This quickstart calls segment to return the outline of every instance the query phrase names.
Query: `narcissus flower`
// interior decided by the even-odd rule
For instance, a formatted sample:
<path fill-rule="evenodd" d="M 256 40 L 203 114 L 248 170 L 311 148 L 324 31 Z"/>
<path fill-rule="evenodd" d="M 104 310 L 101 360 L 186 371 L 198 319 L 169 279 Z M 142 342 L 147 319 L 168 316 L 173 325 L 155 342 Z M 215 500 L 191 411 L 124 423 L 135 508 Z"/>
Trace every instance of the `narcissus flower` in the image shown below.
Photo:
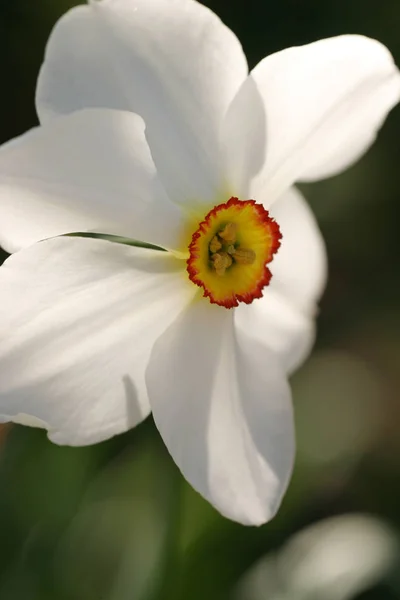
<path fill-rule="evenodd" d="M 355 161 L 369 147 L 386 115 L 399 99 L 400 79 L 389 52 L 380 43 L 360 36 L 344 36 L 282 51 L 261 61 L 250 74 L 239 41 L 210 10 L 192 0 L 104 0 L 70 10 L 57 24 L 51 36 L 38 82 L 37 107 L 42 126 L 7 144 L 0 150 L 0 242 L 13 254 L 0 269 L 0 419 L 46 427 L 53 442 L 74 445 L 94 443 L 133 427 L 152 411 L 157 426 L 173 458 L 189 482 L 223 514 L 242 523 L 260 524 L 274 516 L 290 477 L 294 452 L 293 416 L 287 375 L 305 359 L 313 342 L 316 305 L 325 282 L 325 251 L 315 220 L 294 183 L 334 175 Z M 146 248 L 85 237 L 64 237 L 70 232 L 92 232 L 127 237 L 150 245 Z"/>

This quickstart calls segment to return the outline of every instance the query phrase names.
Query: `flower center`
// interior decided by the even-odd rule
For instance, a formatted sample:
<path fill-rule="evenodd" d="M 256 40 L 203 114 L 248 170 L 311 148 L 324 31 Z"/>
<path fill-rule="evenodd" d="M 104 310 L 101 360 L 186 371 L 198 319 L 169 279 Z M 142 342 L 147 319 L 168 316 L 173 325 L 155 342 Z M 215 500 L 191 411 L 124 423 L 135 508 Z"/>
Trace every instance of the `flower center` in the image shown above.
<path fill-rule="evenodd" d="M 217 275 L 224 275 L 227 269 L 229 268 L 236 262 L 243 264 L 253 264 L 256 258 L 255 250 L 241 248 L 237 239 L 237 224 L 233 222 L 228 222 L 212 239 L 209 245 L 210 260 Z"/>
<path fill-rule="evenodd" d="M 186 265 L 190 280 L 204 289 L 204 296 L 209 298 L 210 302 L 229 308 L 239 305 L 239 302 L 251 303 L 253 299 L 261 297 L 264 286 L 269 284 L 272 274 L 267 266 L 280 246 L 281 235 L 279 227 L 262 205 L 258 204 L 253 200 L 242 201 L 236 198 L 232 198 L 227 202 L 214 207 L 205 217 L 193 235 L 189 248 L 190 255 Z"/>

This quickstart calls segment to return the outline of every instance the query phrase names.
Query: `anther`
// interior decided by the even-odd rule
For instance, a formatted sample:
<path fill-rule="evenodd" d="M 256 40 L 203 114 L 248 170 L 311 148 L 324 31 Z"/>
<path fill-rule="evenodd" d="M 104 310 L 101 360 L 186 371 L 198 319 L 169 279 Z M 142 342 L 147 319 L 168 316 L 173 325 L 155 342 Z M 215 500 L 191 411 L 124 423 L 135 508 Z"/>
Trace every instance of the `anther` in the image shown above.
<path fill-rule="evenodd" d="M 256 259 L 256 255 L 254 251 L 250 249 L 246 249 L 238 248 L 231 253 L 235 261 L 239 263 L 239 264 L 248 265 L 254 263 L 255 259 Z"/>
<path fill-rule="evenodd" d="M 215 253 L 211 257 L 216 274 L 220 276 L 224 275 L 226 270 L 232 265 L 233 261 L 231 256 L 225 252 Z"/>
<path fill-rule="evenodd" d="M 236 241 L 237 225 L 232 222 L 228 222 L 224 227 L 218 234 L 218 236 L 226 242 L 226 243 L 231 244 L 235 242 Z"/>
<path fill-rule="evenodd" d="M 218 238 L 217 236 L 214 236 L 211 241 L 209 245 L 209 249 L 211 253 L 215 253 L 216 252 L 222 248 L 222 244 Z"/>

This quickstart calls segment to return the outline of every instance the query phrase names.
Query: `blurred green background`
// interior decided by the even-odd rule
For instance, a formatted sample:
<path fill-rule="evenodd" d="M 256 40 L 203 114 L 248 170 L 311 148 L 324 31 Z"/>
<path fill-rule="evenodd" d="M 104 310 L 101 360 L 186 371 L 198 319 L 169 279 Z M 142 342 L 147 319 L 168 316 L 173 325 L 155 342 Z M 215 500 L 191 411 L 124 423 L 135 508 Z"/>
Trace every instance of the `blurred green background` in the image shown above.
<path fill-rule="evenodd" d="M 339 177 L 302 188 L 315 211 L 327 244 L 330 267 L 329 284 L 321 304 L 318 341 L 311 357 L 293 379 L 298 441 L 298 452 L 294 476 L 280 512 L 272 522 L 260 528 L 245 528 L 223 519 L 188 487 L 169 457 L 150 418 L 134 431 L 97 446 L 79 449 L 55 447 L 41 431 L 4 426 L 0 430 L 0 600 L 344 600 L 348 598 L 384 600 L 400 598 L 400 399 L 400 281 L 399 274 L 400 108 L 390 115 L 373 149 L 358 164 Z M 239 35 L 251 66 L 273 51 L 343 33 L 361 33 L 378 39 L 388 46 L 400 65 L 400 3 L 396 0 L 369 2 L 362 0 L 211 0 L 206 3 Z M 35 125 L 34 87 L 46 40 L 55 20 L 77 1 L 69 0 L 0 0 L 0 45 L 2 88 L 0 99 L 0 139 L 1 143 Z"/>

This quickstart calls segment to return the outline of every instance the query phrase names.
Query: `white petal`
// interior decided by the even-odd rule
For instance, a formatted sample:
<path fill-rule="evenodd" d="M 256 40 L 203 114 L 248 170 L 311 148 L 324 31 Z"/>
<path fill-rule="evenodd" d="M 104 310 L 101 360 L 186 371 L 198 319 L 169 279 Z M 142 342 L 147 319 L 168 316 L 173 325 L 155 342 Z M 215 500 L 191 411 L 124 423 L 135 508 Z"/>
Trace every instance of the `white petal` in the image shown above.
<path fill-rule="evenodd" d="M 222 123 L 221 130 L 221 142 L 223 155 L 225 176 L 228 189 L 232 190 L 232 195 L 245 199 L 249 198 L 251 181 L 264 166 L 266 158 L 266 121 L 265 104 L 256 84 L 252 77 L 248 77 L 231 103 Z"/>
<path fill-rule="evenodd" d="M 238 328 L 256 341 L 269 347 L 276 355 L 287 374 L 294 372 L 305 360 L 311 351 L 315 338 L 315 324 L 313 318 L 302 313 L 287 301 L 285 297 L 271 290 L 267 289 L 261 299 L 253 301 L 250 305 L 241 304 L 235 311 L 235 320 Z"/>
<path fill-rule="evenodd" d="M 287 49 L 267 57 L 257 65 L 251 74 L 252 82 L 243 84 L 249 91 L 241 90 L 239 94 L 248 96 L 247 113 L 258 111 L 257 96 L 252 88 L 256 85 L 265 102 L 266 120 L 266 133 L 261 124 L 259 133 L 255 127 L 249 127 L 250 138 L 237 145 L 237 152 L 244 148 L 261 144 L 259 137 L 267 136 L 267 155 L 265 165 L 253 182 L 251 192 L 252 198 L 262 189 L 265 195 L 263 201 L 270 204 L 286 189 L 296 181 L 318 179 L 336 174 L 357 160 L 367 149 L 373 141 L 387 114 L 400 99 L 400 80 L 399 73 L 388 50 L 381 43 L 361 36 L 348 35 L 319 41 L 305 46 Z M 243 128 L 242 119 L 248 120 L 248 116 L 238 117 L 238 127 Z"/>
<path fill-rule="evenodd" d="M 270 289 L 280 293 L 298 309 L 305 313 L 314 314 L 316 305 L 326 285 L 327 273 L 327 259 L 325 243 L 314 215 L 307 202 L 297 188 L 291 188 L 282 195 L 279 199 L 270 209 L 270 215 L 276 219 L 282 234 L 281 245 L 270 266 L 273 275 L 270 285 Z"/>
<path fill-rule="evenodd" d="M 273 275 L 270 285 L 264 289 L 263 297 L 249 305 L 240 305 L 235 312 L 236 324 L 254 339 L 269 346 L 279 357 L 286 371 L 291 374 L 306 359 L 312 347 L 315 337 L 314 315 L 317 309 L 317 303 L 325 285 L 327 273 L 327 260 L 325 246 L 315 218 L 306 201 L 297 189 L 292 188 L 271 206 L 270 212 L 279 224 L 282 234 L 281 245 L 270 266 Z"/>
<path fill-rule="evenodd" d="M 37 108 L 41 121 L 81 108 L 95 106 L 131 110 L 141 115 L 146 121 L 146 132 L 156 166 L 163 179 L 171 198 L 179 202 L 189 200 L 215 201 L 216 189 L 220 187 L 219 148 L 218 132 L 221 120 L 231 100 L 247 75 L 247 63 L 237 38 L 209 9 L 191 0 L 104 0 L 73 9 L 58 22 L 50 38 L 37 88 Z"/>
<path fill-rule="evenodd" d="M 182 275 L 182 262 L 167 253 L 130 247 L 101 240 L 77 238 L 57 238 L 39 243 L 11 256 L 0 269 L 0 286 L 2 293 L 0 308 L 0 420 L 47 425 L 50 439 L 61 444 L 81 445 L 99 441 L 126 430 L 141 421 L 150 412 L 144 376 L 153 343 L 176 317 L 194 293 Z"/>
<path fill-rule="evenodd" d="M 233 330 L 232 311 L 210 304 L 202 298 L 189 307 L 155 344 L 151 357 L 146 377 L 154 419 L 171 454 L 188 481 L 225 516 L 245 524 L 261 524 L 272 518 L 279 506 L 291 472 L 294 452 L 294 438 L 290 390 L 274 354 L 265 347 L 252 341 L 242 332 Z"/>
<path fill-rule="evenodd" d="M 15 251 L 38 240 L 67 233 L 88 230 L 104 233 L 122 235 L 170 248 L 179 246 L 183 224 L 182 212 L 169 201 L 159 181 L 144 134 L 143 119 L 132 113 L 98 109 L 77 112 L 35 129 L 3 146 L 0 150 L 0 243 L 9 251 Z"/>

